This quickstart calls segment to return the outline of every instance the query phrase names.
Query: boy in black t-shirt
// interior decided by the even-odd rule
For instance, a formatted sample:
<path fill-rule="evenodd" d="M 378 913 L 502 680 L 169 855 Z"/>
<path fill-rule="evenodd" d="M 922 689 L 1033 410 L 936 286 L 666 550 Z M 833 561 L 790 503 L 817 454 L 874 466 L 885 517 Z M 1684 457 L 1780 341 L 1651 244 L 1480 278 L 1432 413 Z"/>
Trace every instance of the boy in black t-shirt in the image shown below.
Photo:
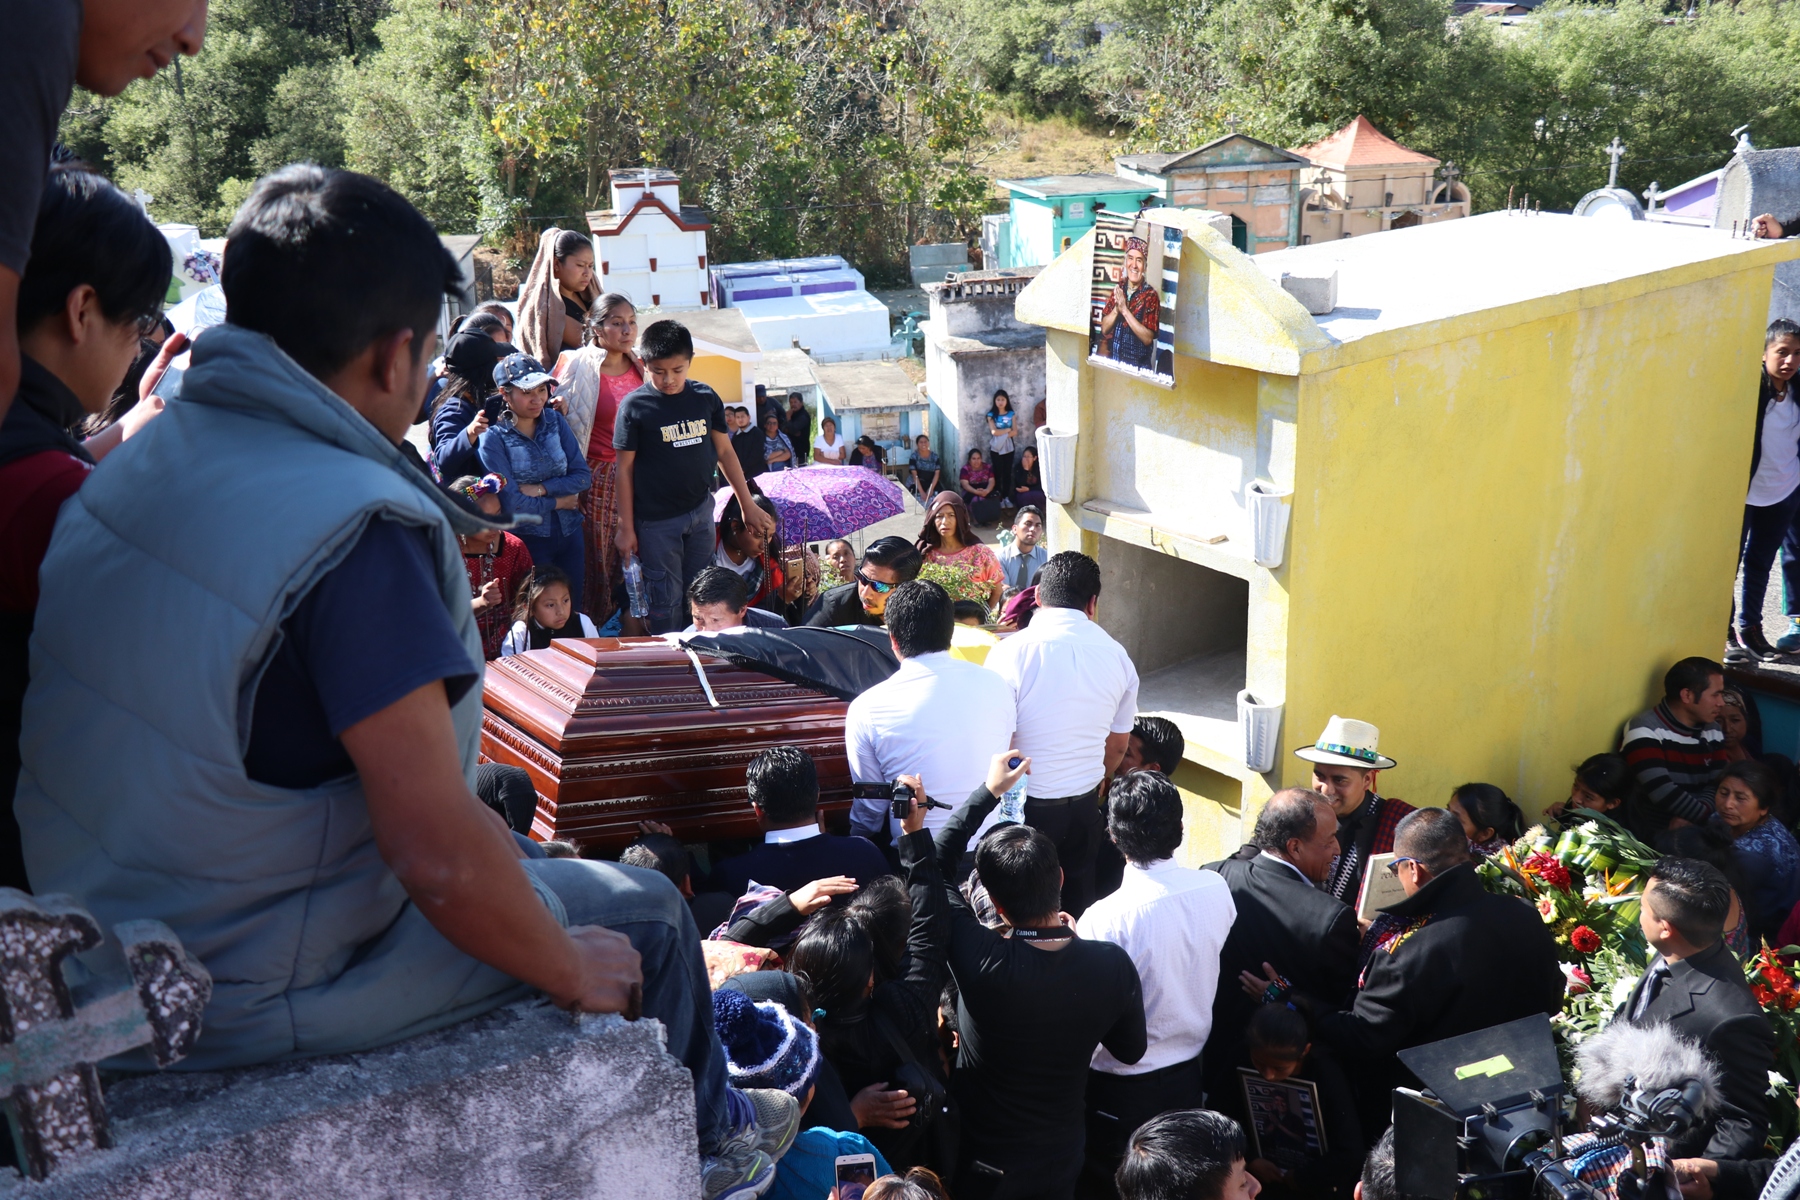
<path fill-rule="evenodd" d="M 680 628 L 682 598 L 690 581 L 712 560 L 716 544 L 712 490 L 715 467 L 723 469 L 749 525 L 773 534 L 775 521 L 754 503 L 727 432 L 723 401 L 711 387 L 687 378 L 694 352 L 690 331 L 674 320 L 660 320 L 645 328 L 640 348 L 649 382 L 627 395 L 619 404 L 613 442 L 617 455 L 618 524 L 615 539 L 622 559 L 639 556 L 648 597 L 648 627 L 653 634 Z"/>

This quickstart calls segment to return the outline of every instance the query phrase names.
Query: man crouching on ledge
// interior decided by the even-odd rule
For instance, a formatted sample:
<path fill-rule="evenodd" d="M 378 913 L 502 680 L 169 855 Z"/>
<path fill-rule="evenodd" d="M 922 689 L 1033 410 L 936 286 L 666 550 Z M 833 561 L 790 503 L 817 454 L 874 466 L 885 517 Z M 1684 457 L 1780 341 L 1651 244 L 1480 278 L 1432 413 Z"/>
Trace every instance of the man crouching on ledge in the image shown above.
<path fill-rule="evenodd" d="M 214 1069 L 376 1048 L 477 1015 L 537 991 L 570 1010 L 651 1015 L 666 1026 L 668 1049 L 693 1073 L 706 1197 L 761 1195 L 798 1125 L 797 1103 L 783 1093 L 730 1090 L 694 923 L 675 887 L 656 872 L 531 854 L 471 792 L 481 715 L 482 654 L 456 537 L 492 527 L 452 503 L 400 448 L 422 405 L 442 298 L 461 290 L 457 268 L 428 222 L 394 191 L 361 175 L 298 164 L 262 179 L 229 230 L 222 281 L 230 319 L 197 338 L 181 399 L 65 505 L 43 567 L 16 808 L 34 888 L 73 894 L 104 927 L 137 917 L 164 920 L 209 969 L 216 985 L 189 1069 Z"/>

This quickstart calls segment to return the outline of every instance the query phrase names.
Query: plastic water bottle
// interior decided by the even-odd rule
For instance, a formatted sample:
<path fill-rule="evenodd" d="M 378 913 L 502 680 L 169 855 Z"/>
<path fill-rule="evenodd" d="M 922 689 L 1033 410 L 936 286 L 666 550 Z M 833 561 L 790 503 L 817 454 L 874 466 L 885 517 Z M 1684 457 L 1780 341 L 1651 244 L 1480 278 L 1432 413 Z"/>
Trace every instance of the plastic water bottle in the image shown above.
<path fill-rule="evenodd" d="M 628 594 L 630 612 L 633 617 L 641 619 L 648 615 L 648 602 L 641 565 L 636 555 L 632 555 L 627 560 L 622 570 Z"/>
<path fill-rule="evenodd" d="M 1019 781 L 1002 796 L 996 823 L 1012 823 L 1023 824 L 1026 787 L 1026 777 L 1021 777 Z M 1009 768 L 1015 769 L 1021 760 L 1017 755 L 1009 759 Z"/>

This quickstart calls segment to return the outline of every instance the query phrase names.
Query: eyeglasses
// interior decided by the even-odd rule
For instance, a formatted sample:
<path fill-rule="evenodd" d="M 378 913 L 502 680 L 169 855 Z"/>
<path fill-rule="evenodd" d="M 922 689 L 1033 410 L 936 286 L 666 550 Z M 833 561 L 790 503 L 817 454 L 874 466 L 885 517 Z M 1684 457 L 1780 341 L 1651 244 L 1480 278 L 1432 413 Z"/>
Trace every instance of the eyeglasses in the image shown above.
<path fill-rule="evenodd" d="M 136 318 L 136 330 L 140 339 L 147 339 L 151 333 L 162 325 L 164 318 L 161 312 L 151 314 L 143 314 Z"/>
<path fill-rule="evenodd" d="M 1412 863 L 1416 865 L 1422 865 L 1419 860 L 1409 857 L 1397 857 L 1386 864 L 1386 868 L 1389 873 L 1396 876 L 1398 875 L 1399 867 L 1404 863 Z"/>
<path fill-rule="evenodd" d="M 860 568 L 855 571 L 856 580 L 861 584 L 867 586 L 877 593 L 884 595 L 894 589 L 899 584 L 882 582 L 869 578 Z"/>

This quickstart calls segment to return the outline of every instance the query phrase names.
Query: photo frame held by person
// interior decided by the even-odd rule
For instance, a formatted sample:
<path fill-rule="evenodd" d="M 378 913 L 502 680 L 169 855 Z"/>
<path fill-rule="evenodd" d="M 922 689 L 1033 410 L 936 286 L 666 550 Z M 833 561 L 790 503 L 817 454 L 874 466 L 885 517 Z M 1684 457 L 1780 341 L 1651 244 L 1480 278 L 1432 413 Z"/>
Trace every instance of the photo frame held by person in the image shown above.
<path fill-rule="evenodd" d="M 1090 362 L 1128 373 L 1165 387 L 1173 387 L 1174 322 L 1182 233 L 1180 228 L 1152 223 L 1135 215 L 1102 211 L 1097 214 L 1090 295 Z"/>
<path fill-rule="evenodd" d="M 1240 1081 L 1249 1122 L 1247 1126 L 1253 1159 L 1266 1159 L 1284 1170 L 1292 1170 L 1324 1155 L 1327 1149 L 1317 1086 L 1310 1081 L 1294 1077 L 1278 1081 L 1267 1080 L 1255 1070 L 1240 1067 Z"/>

